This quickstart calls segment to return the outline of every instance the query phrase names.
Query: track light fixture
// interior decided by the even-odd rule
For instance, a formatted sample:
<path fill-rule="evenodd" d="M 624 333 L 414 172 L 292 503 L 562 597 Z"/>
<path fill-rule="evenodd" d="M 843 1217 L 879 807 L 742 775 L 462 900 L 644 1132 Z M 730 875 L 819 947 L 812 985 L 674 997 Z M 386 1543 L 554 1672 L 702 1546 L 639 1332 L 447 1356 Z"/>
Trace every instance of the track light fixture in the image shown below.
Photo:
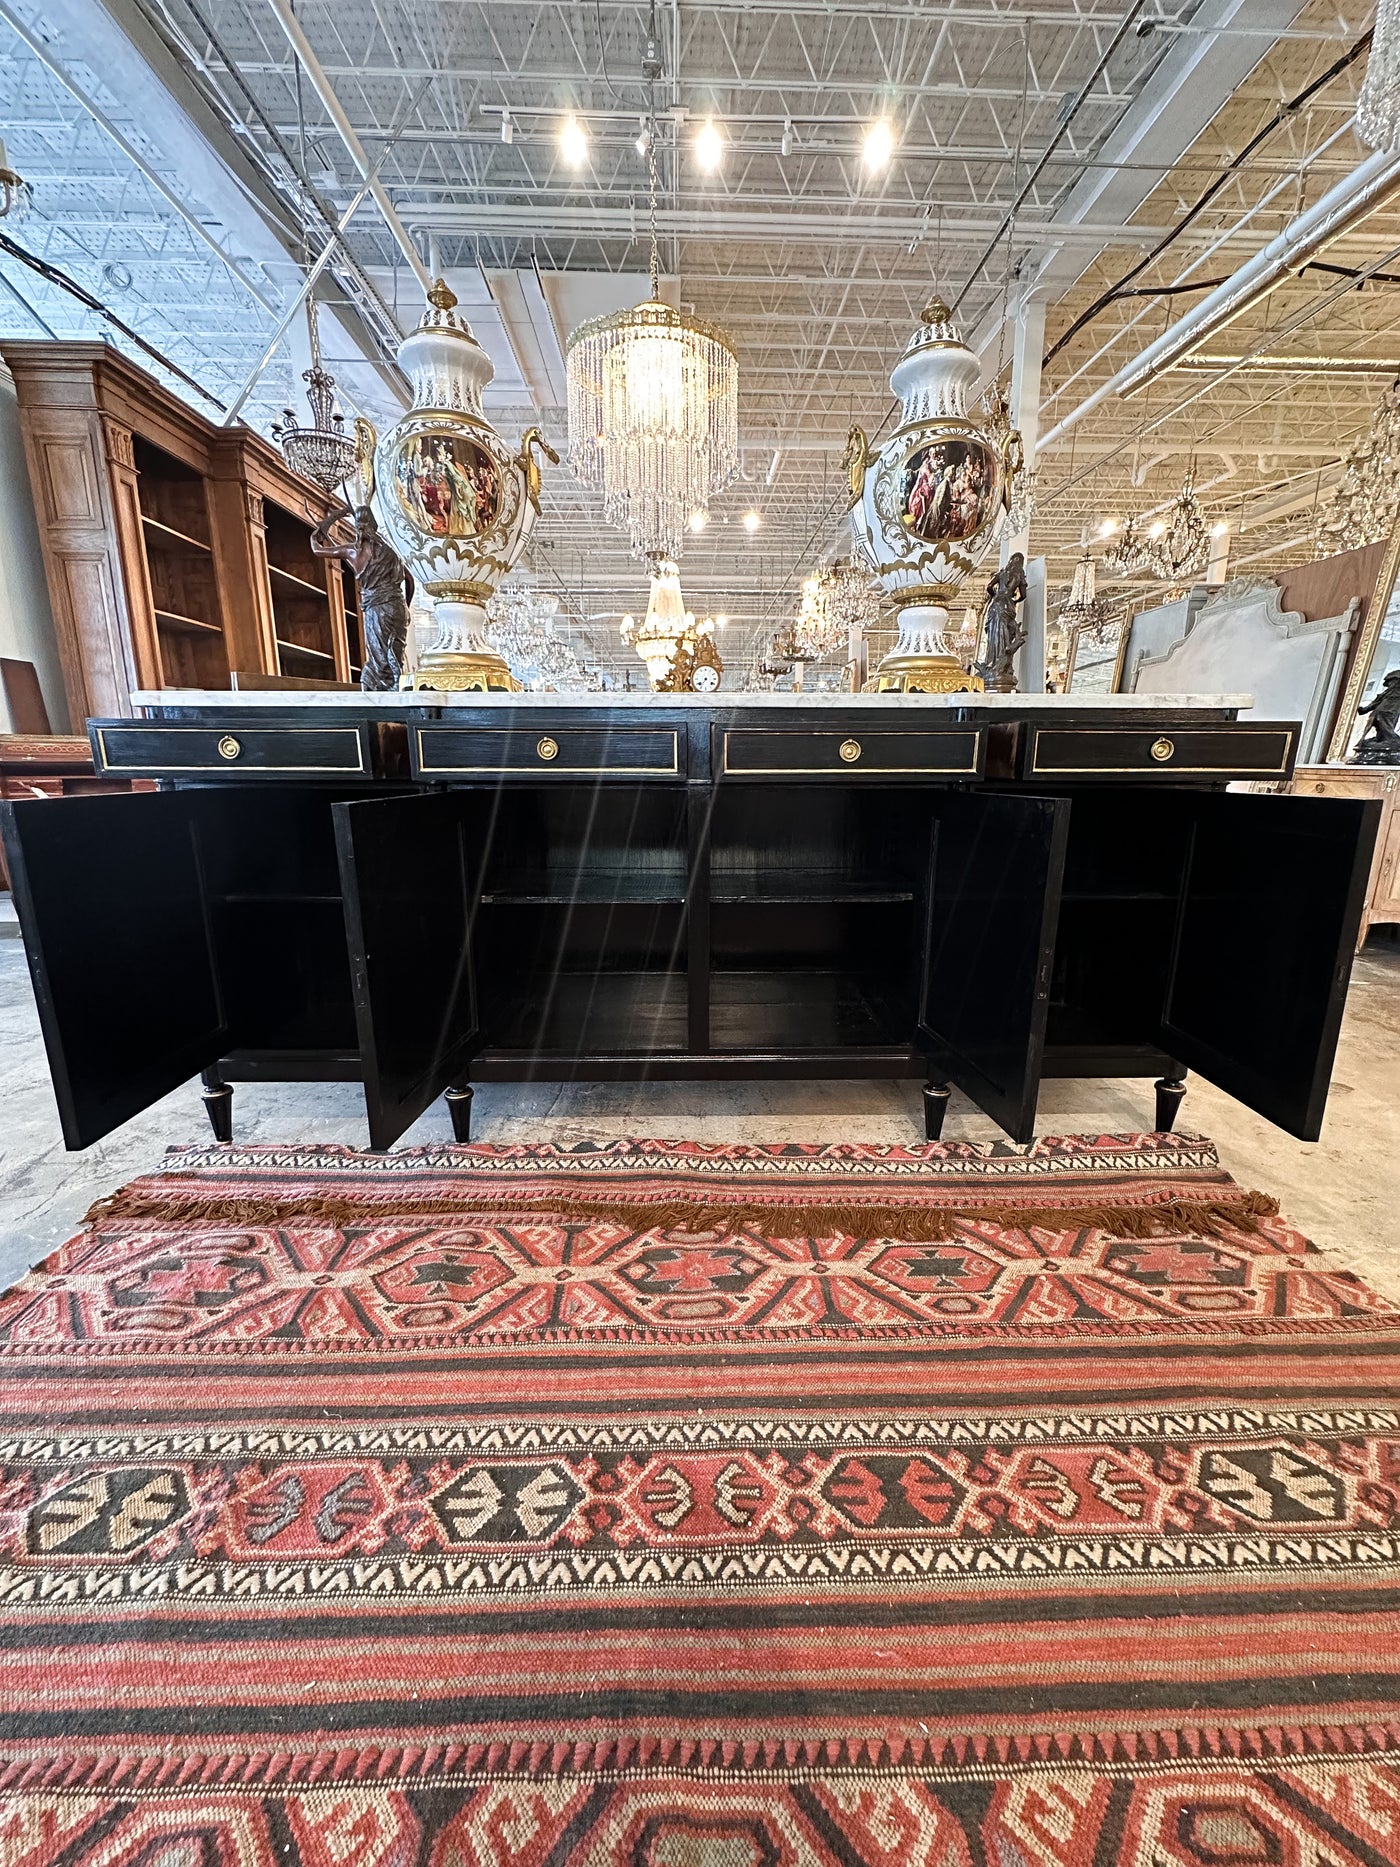
<path fill-rule="evenodd" d="M 588 159 L 589 141 L 586 126 L 573 114 L 565 118 L 558 132 L 558 145 L 562 159 L 571 168 L 581 168 Z"/>
<path fill-rule="evenodd" d="M 724 152 L 724 137 L 712 119 L 708 119 L 702 126 L 695 139 L 695 154 L 699 167 L 706 173 L 715 173 L 722 163 Z"/>
<path fill-rule="evenodd" d="M 500 139 L 503 144 L 509 145 L 513 143 L 514 135 L 514 127 L 512 115 L 508 106 L 504 106 L 501 113 L 500 130 Z"/>
<path fill-rule="evenodd" d="M 873 174 L 882 172 L 889 164 L 894 150 L 895 140 L 893 128 L 887 119 L 881 117 L 867 127 L 863 142 L 863 159 L 866 170 Z"/>

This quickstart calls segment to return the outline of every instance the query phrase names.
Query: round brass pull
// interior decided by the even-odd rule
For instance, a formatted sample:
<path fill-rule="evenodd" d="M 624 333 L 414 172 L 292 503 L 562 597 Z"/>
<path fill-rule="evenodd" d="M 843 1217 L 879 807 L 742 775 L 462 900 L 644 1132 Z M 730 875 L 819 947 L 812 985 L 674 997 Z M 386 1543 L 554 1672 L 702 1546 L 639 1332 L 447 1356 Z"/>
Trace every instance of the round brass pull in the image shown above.
<path fill-rule="evenodd" d="M 1173 757 L 1175 750 L 1174 742 L 1170 739 L 1165 737 L 1160 737 L 1153 742 L 1150 748 L 1151 757 L 1159 763 L 1168 761 Z"/>
<path fill-rule="evenodd" d="M 242 749 L 240 741 L 232 735 L 224 735 L 217 743 L 217 750 L 220 757 L 231 762 L 240 756 Z"/>
<path fill-rule="evenodd" d="M 549 736 L 544 736 L 538 741 L 536 749 L 538 756 L 545 761 L 551 761 L 558 756 L 559 748 L 557 741 Z"/>
<path fill-rule="evenodd" d="M 839 756 L 844 763 L 853 763 L 861 757 L 862 748 L 858 740 L 852 739 L 845 739 L 839 747 Z"/>

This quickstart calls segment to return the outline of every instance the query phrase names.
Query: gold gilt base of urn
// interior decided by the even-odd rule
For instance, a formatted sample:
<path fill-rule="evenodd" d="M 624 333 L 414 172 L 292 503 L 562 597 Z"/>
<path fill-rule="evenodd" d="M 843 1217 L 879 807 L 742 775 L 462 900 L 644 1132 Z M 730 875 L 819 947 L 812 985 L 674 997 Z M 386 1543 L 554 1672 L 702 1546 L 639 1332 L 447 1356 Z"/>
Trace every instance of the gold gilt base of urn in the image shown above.
<path fill-rule="evenodd" d="M 899 617 L 899 635 L 891 651 L 881 661 L 867 685 L 868 691 L 941 694 L 985 691 L 982 677 L 965 669 L 955 654 L 950 651 L 946 632 L 951 622 L 947 606 L 937 599 L 946 594 L 942 588 L 929 587 L 916 593 L 925 600 L 911 604 L 906 593 Z"/>
<path fill-rule="evenodd" d="M 430 650 L 425 652 L 411 678 L 411 689 L 456 692 L 521 692 L 521 683 L 511 674 L 508 664 L 498 654 Z"/>
<path fill-rule="evenodd" d="M 954 655 L 911 654 L 903 655 L 892 653 L 882 660 L 867 688 L 878 693 L 920 693 L 937 694 L 985 691 L 981 676 L 966 671 Z"/>

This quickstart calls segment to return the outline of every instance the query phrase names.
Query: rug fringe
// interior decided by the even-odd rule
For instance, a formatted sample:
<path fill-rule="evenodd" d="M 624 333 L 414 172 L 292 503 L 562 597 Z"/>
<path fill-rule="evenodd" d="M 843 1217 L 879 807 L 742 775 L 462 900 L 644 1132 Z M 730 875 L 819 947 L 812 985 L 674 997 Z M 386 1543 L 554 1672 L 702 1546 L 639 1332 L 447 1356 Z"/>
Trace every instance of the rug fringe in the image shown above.
<path fill-rule="evenodd" d="M 95 1203 L 85 1215 L 85 1225 L 132 1219 L 260 1225 L 306 1218 L 342 1225 L 394 1218 L 483 1215 L 556 1217 L 620 1223 L 638 1229 L 661 1228 L 706 1233 L 752 1230 L 771 1237 L 848 1235 L 858 1237 L 885 1236 L 912 1242 L 952 1240 L 962 1226 L 986 1224 L 1009 1230 L 1096 1230 L 1125 1239 L 1143 1239 L 1177 1232 L 1207 1237 L 1227 1227 L 1256 1233 L 1259 1219 L 1278 1215 L 1278 1200 L 1257 1190 L 1209 1200 L 1173 1199 L 1138 1205 L 937 1207 L 902 1201 L 897 1204 L 816 1202 L 764 1206 L 709 1203 L 697 1198 L 664 1201 L 618 1196 L 587 1198 L 541 1194 L 524 1197 L 485 1192 L 451 1198 L 390 1197 L 382 1203 L 323 1195 L 235 1196 L 148 1192 L 131 1186 Z"/>

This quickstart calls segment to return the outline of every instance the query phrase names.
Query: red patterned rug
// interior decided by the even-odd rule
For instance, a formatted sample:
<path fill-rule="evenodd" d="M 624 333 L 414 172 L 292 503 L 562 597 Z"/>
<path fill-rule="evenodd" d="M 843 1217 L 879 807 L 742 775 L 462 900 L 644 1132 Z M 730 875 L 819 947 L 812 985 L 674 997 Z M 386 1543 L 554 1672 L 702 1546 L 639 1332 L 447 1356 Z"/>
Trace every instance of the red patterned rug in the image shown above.
<path fill-rule="evenodd" d="M 198 1149 L 102 1203 L 82 1233 L 0 1301 L 0 1861 L 7 1867 L 1371 1867 L 1400 1861 L 1400 1308 L 1323 1260 L 1264 1199 L 1235 1185 L 1206 1141 L 1111 1135 L 1002 1146 L 712 1148 L 670 1143 L 424 1149 L 371 1158 L 336 1149 Z"/>

